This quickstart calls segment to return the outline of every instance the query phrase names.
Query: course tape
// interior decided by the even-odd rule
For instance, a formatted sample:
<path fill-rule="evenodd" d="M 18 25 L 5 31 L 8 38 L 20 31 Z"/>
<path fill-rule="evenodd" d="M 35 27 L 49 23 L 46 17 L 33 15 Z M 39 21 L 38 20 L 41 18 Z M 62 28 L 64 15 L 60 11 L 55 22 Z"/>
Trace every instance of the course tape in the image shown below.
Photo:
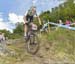
<path fill-rule="evenodd" d="M 47 24 L 50 24 L 60 27 L 72 30 L 75 30 L 75 27 L 71 27 L 68 25 L 64 25 L 51 22 L 46 23 L 44 24 L 42 29 L 43 29 L 49 25 Z"/>

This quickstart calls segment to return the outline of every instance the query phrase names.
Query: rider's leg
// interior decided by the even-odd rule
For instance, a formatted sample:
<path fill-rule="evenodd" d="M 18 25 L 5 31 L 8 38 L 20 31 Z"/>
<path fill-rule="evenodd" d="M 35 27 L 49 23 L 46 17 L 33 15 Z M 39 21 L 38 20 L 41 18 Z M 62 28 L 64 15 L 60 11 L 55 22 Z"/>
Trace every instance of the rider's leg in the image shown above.
<path fill-rule="evenodd" d="M 28 20 L 28 16 L 25 16 L 24 19 L 25 22 L 24 27 L 24 36 L 26 37 L 27 36 L 28 26 L 27 27 Z"/>
<path fill-rule="evenodd" d="M 24 32 L 24 36 L 28 37 L 26 36 L 29 34 L 27 34 L 29 27 L 28 29 L 28 25 L 33 21 L 33 16 L 26 15 L 28 16 L 25 17 L 25 21 Z"/>
<path fill-rule="evenodd" d="M 24 35 L 26 38 L 27 35 L 28 27 L 26 23 L 25 22 L 24 29 Z"/>

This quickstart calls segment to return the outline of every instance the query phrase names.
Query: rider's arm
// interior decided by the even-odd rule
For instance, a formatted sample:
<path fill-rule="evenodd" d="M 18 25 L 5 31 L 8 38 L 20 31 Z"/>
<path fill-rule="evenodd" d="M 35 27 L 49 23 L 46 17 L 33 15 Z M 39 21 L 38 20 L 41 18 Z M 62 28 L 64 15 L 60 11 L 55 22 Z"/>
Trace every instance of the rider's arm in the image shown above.
<path fill-rule="evenodd" d="M 26 16 L 24 14 L 23 20 L 26 21 Z"/>
<path fill-rule="evenodd" d="M 35 14 L 38 20 L 40 25 L 42 25 L 42 23 L 40 17 L 38 16 L 36 11 L 35 10 Z"/>
<path fill-rule="evenodd" d="M 38 17 L 40 16 L 37 17 L 40 25 L 42 25 L 41 19 Z"/>
<path fill-rule="evenodd" d="M 28 12 L 26 11 L 23 18 L 24 22 L 26 22 L 26 16 Z"/>

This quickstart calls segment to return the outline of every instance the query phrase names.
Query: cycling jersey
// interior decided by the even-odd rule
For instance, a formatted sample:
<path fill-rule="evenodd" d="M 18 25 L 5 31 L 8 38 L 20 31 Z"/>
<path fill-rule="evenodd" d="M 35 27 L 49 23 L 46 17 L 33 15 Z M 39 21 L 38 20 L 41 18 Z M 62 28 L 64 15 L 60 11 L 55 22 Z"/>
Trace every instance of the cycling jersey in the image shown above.
<path fill-rule="evenodd" d="M 28 21 L 28 23 L 33 22 L 33 18 L 36 14 L 37 17 L 36 11 L 33 11 L 32 9 L 28 9 L 30 10 L 26 11 L 25 15 L 26 17 L 26 21 Z"/>

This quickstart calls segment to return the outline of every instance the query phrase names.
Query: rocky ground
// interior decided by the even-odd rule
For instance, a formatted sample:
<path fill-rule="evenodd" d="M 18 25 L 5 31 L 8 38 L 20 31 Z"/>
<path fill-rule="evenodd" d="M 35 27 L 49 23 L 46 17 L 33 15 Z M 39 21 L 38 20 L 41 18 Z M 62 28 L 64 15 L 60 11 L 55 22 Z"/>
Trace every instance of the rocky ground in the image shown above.
<path fill-rule="evenodd" d="M 26 46 L 25 42 L 23 38 L 20 39 L 10 40 L 5 41 L 0 47 L 0 48 L 4 48 L 2 49 L 0 49 L 0 64 L 75 64 L 74 60 L 75 62 L 75 60 L 72 56 L 74 55 L 69 55 L 71 56 L 64 54 L 66 53 L 60 52 L 59 53 L 55 51 L 55 48 L 56 44 L 52 42 L 46 40 L 44 36 L 44 38 L 40 40 L 40 48 L 38 52 L 34 55 L 31 54 L 27 52 L 26 48 L 24 47 Z M 70 58 L 72 59 L 69 59 Z"/>

